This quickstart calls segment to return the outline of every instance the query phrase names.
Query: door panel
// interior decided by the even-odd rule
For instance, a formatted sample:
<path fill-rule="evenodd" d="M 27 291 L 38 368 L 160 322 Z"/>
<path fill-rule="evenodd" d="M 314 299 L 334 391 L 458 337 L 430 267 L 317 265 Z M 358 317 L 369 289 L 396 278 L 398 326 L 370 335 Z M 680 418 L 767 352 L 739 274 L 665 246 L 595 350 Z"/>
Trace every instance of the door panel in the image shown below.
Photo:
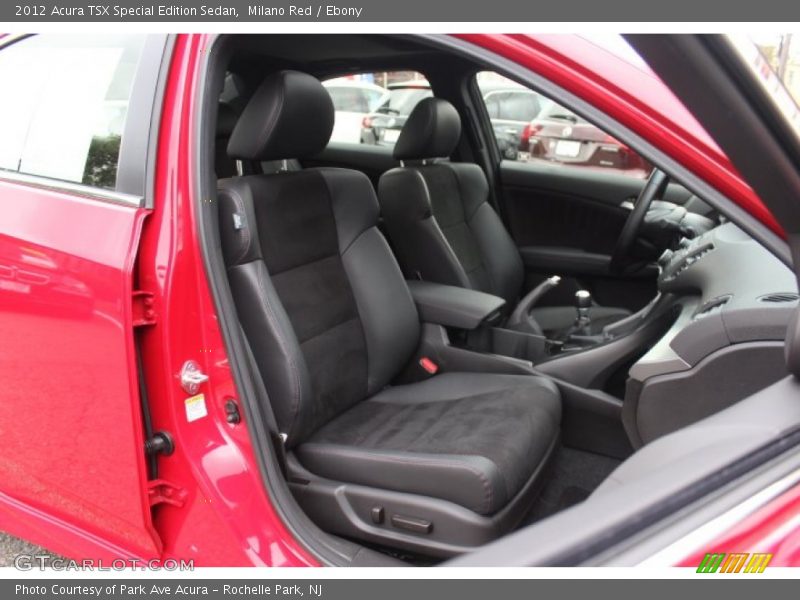
<path fill-rule="evenodd" d="M 635 200 L 644 185 L 645 180 L 578 167 L 552 166 L 537 162 L 503 161 L 499 169 L 512 232 L 519 245 L 556 246 L 575 248 L 609 255 L 630 211 L 621 204 Z M 664 200 L 683 205 L 693 197 L 684 187 L 672 183 L 667 191 Z"/>
<path fill-rule="evenodd" d="M 647 268 L 632 276 L 614 276 L 608 272 L 608 264 L 619 234 L 630 211 L 621 205 L 636 198 L 645 180 L 596 170 L 535 162 L 503 161 L 500 166 L 500 178 L 505 216 L 512 236 L 519 247 L 527 272 L 527 286 L 532 287 L 544 278 L 555 274 L 563 276 L 563 283 L 541 300 L 542 305 L 572 304 L 573 293 L 579 289 L 588 289 L 600 305 L 625 307 L 635 311 L 655 296 L 655 268 Z M 681 186 L 672 185 L 665 196 L 666 200 L 683 204 L 693 196 Z"/>
<path fill-rule="evenodd" d="M 147 212 L 139 208 L 6 181 L 0 178 L 0 331 L 0 440 L 0 505 L 5 495 L 51 518 L 57 519 L 138 556 L 156 556 L 159 548 L 150 522 L 142 420 L 132 328 L 132 268 L 141 225 Z M 0 528 L 13 531 L 14 523 L 2 523 L 6 513 L 0 510 Z"/>

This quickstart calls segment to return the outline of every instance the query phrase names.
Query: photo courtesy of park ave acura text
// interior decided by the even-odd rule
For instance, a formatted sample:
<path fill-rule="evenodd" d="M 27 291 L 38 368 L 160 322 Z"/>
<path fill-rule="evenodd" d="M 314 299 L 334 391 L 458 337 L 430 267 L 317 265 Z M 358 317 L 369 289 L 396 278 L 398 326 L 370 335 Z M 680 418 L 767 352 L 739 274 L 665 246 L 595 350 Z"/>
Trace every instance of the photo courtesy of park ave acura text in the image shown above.
<path fill-rule="evenodd" d="M 243 600 L 429 596 L 476 597 L 546 593 L 578 597 L 598 590 L 670 598 L 709 579 L 735 597 L 741 577 L 777 587 L 800 575 L 800 31 L 797 7 L 771 0 L 731 3 L 727 16 L 680 0 L 668 10 L 609 0 L 607 6 L 492 3 L 253 4 L 243 1 L 92 4 L 72 1 L 0 6 L 0 210 L 0 596 L 33 600 L 205 597 Z"/>

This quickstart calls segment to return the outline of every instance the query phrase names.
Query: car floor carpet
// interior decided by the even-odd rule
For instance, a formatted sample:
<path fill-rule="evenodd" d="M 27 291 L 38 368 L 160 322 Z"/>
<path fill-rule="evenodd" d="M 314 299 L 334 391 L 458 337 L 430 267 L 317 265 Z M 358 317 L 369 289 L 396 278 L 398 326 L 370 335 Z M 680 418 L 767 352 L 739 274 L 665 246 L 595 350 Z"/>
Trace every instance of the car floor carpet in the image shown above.
<path fill-rule="evenodd" d="M 548 478 L 539 496 L 519 526 L 524 527 L 585 500 L 614 469 L 620 464 L 620 460 L 597 454 L 561 446 L 557 449 Z"/>

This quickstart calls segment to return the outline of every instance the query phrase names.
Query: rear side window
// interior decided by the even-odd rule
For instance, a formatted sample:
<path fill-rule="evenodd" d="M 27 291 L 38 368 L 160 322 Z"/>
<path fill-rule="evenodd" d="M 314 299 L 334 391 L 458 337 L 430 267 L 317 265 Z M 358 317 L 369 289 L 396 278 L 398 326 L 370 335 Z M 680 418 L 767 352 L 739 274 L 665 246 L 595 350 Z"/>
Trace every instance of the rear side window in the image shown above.
<path fill-rule="evenodd" d="M 486 71 L 477 74 L 476 81 L 490 120 L 499 152 L 504 159 L 517 161 L 534 167 L 545 165 L 564 169 L 565 174 L 575 169 L 591 170 L 635 178 L 646 178 L 652 170 L 652 165 L 627 146 L 565 107 L 542 95 L 496 73 Z"/>
<path fill-rule="evenodd" d="M 376 147 L 393 147 L 409 114 L 420 100 L 432 95 L 429 84 L 422 74 L 412 71 L 381 71 L 379 72 L 355 73 L 327 80 L 323 84 L 331 96 L 335 110 L 335 120 L 331 142 L 357 144 Z"/>
<path fill-rule="evenodd" d="M 145 39 L 145 35 L 40 35 L 18 41 L 0 50 L 0 126 L 0 170 L 23 173 L 109 189 L 115 189 L 118 162 L 132 85 Z"/>
<path fill-rule="evenodd" d="M 353 84 L 343 83 L 338 85 L 330 85 L 326 87 L 332 99 L 335 111 L 366 113 L 373 111 L 380 105 L 385 92 L 383 88 Z"/>

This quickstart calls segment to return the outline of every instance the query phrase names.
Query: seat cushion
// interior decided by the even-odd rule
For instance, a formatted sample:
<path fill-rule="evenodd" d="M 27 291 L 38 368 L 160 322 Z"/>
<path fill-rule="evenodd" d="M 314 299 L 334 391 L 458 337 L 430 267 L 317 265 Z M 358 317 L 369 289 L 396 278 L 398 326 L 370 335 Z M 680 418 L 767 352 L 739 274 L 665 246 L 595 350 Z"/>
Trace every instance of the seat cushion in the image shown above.
<path fill-rule="evenodd" d="M 564 331 L 570 328 L 576 320 L 576 308 L 571 306 L 563 306 L 553 307 L 548 306 L 533 308 L 530 313 L 546 334 Z M 590 308 L 591 326 L 591 333 L 600 333 L 605 326 L 625 318 L 631 314 L 627 309 L 601 306 L 594 306 Z"/>
<path fill-rule="evenodd" d="M 480 514 L 492 514 L 508 504 L 546 459 L 559 431 L 561 408 L 559 393 L 553 383 L 541 377 L 474 373 L 445 373 L 420 383 L 391 387 L 352 408 L 323 427 L 295 450 L 298 459 L 312 473 L 338 481 L 428 496 L 451 501 Z"/>

